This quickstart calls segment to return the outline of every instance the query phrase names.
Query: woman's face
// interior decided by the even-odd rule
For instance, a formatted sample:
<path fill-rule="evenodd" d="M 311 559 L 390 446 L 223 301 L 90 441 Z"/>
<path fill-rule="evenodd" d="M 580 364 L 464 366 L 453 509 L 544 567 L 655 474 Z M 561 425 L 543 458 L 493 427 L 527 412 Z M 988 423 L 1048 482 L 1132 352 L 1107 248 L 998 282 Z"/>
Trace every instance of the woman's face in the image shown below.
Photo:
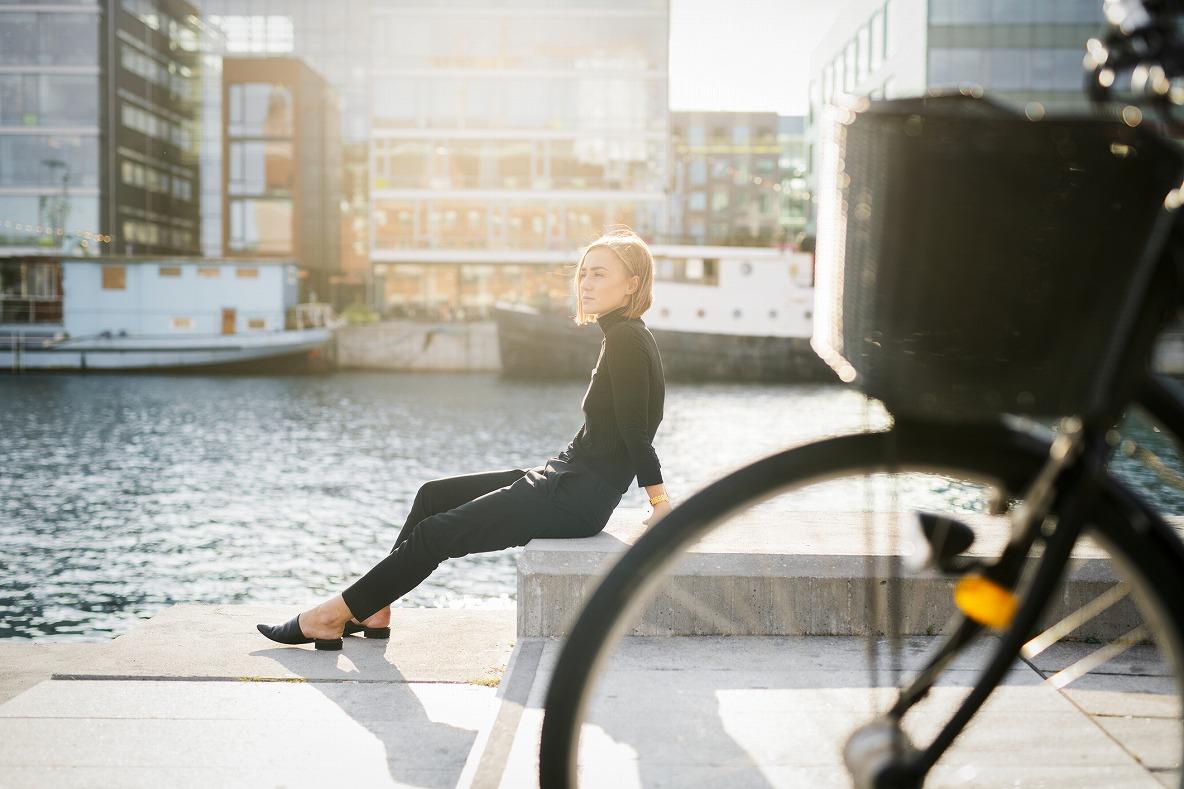
<path fill-rule="evenodd" d="M 611 250 L 604 248 L 595 248 L 584 256 L 578 275 L 577 295 L 581 300 L 584 313 L 603 314 L 625 304 L 629 296 L 640 285 L 640 277 L 636 275 L 629 275 L 624 263 Z"/>

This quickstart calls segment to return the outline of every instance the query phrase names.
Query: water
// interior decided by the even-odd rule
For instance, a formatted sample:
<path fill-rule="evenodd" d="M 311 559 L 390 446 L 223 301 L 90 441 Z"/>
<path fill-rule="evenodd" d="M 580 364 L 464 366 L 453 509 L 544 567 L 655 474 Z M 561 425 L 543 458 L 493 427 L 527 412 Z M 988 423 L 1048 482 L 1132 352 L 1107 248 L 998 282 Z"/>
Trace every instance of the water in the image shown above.
<path fill-rule="evenodd" d="M 324 377 L 182 377 L 123 375 L 29 375 L 0 378 L 0 639 L 105 640 L 174 603 L 252 603 L 310 604 L 339 591 L 389 552 L 420 484 L 431 478 L 478 471 L 539 465 L 567 445 L 583 421 L 579 408 L 586 382 L 516 382 L 475 374 L 342 373 Z M 855 430 L 883 428 L 888 417 L 854 392 L 829 385 L 668 384 L 665 418 L 655 441 L 668 489 L 676 502 L 729 470 L 786 446 Z M 396 606 L 513 607 L 517 549 L 450 560 Z M 911 476 L 898 483 L 899 500 L 910 506 L 981 509 L 981 490 L 956 480 Z M 761 505 L 812 510 L 858 510 L 866 501 L 857 482 L 834 482 Z M 1121 459 L 1118 474 L 1141 485 L 1166 511 L 1184 513 L 1184 497 L 1137 462 Z M 1124 429 L 1178 466 L 1161 433 L 1134 419 Z M 620 506 L 643 508 L 645 493 L 633 486 Z"/>

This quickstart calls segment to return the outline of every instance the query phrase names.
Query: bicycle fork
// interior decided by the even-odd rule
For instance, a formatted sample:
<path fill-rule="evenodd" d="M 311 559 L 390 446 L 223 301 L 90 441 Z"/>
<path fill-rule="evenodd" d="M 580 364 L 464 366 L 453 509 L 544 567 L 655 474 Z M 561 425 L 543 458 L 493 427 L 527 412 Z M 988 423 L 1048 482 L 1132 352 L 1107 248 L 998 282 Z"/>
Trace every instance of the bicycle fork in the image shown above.
<path fill-rule="evenodd" d="M 1030 487 L 1016 516 L 1017 526 L 999 559 L 984 571 L 985 579 L 1010 593 L 1014 589 L 1035 540 L 1042 539 L 1045 547 L 1023 599 L 1016 607 L 989 660 L 966 698 L 929 745 L 919 750 L 909 743 L 900 726 L 904 714 L 926 696 L 939 676 L 955 656 L 986 627 L 964 613 L 957 613 L 954 632 L 929 659 L 925 667 L 900 693 L 892 708 L 883 716 L 855 730 L 844 749 L 844 757 L 856 787 L 871 789 L 916 787 L 971 720 L 1014 663 L 1045 610 L 1085 524 L 1088 508 L 1093 502 L 1096 475 L 1104 468 L 1108 447 L 1099 430 L 1084 430 L 1077 419 L 1062 420 L 1062 430 L 1050 448 L 1050 458 Z"/>

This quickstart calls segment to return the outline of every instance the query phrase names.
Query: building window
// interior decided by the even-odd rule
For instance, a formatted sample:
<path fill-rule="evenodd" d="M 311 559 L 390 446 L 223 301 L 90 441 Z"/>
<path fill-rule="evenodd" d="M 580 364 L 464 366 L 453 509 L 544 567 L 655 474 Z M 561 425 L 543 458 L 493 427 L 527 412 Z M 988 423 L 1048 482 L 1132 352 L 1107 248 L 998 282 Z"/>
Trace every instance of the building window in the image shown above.
<path fill-rule="evenodd" d="M 229 248 L 236 252 L 251 252 L 263 254 L 290 254 L 293 248 L 293 208 L 291 200 L 235 199 L 230 202 L 230 219 Z"/>
<path fill-rule="evenodd" d="M 217 267 L 198 267 L 198 274 L 200 277 L 211 278 L 218 278 L 220 275 L 220 269 Z"/>
<path fill-rule="evenodd" d="M 171 318 L 171 329 L 174 331 L 191 331 L 193 328 L 193 319 L 187 316 L 181 317 L 175 316 Z"/>
<path fill-rule="evenodd" d="M 102 266 L 102 289 L 107 290 L 126 290 L 126 266 Z"/>
<path fill-rule="evenodd" d="M 870 35 L 868 26 L 865 25 L 859 29 L 856 37 L 857 47 L 857 68 L 858 80 L 861 84 L 867 77 L 869 72 L 870 52 Z"/>
<path fill-rule="evenodd" d="M 259 273 L 258 268 L 252 267 L 241 267 L 236 269 L 236 278 L 248 278 L 257 279 Z"/>
<path fill-rule="evenodd" d="M 249 318 L 247 322 L 249 330 L 266 330 L 266 319 L 262 318 Z"/>
<path fill-rule="evenodd" d="M 181 267 L 177 266 L 160 266 L 158 270 L 159 277 L 181 277 Z"/>
<path fill-rule="evenodd" d="M 856 87 L 857 77 L 856 68 L 857 64 L 856 49 L 856 42 L 853 38 L 847 44 L 844 55 L 845 63 L 845 70 L 844 89 L 849 93 L 854 92 Z"/>
<path fill-rule="evenodd" d="M 884 18 L 881 11 L 878 11 L 873 14 L 870 24 L 870 68 L 873 73 L 879 69 L 883 62 L 884 56 L 883 36 L 884 34 Z"/>
<path fill-rule="evenodd" d="M 289 141 L 245 141 L 229 143 L 229 193 L 235 195 L 258 195 L 285 194 L 291 191 L 293 182 L 293 144 Z"/>
<path fill-rule="evenodd" d="M 293 98 L 288 87 L 281 84 L 253 83 L 239 83 L 228 86 L 228 134 L 232 137 L 252 136 L 273 137 L 287 137 L 293 134 Z"/>

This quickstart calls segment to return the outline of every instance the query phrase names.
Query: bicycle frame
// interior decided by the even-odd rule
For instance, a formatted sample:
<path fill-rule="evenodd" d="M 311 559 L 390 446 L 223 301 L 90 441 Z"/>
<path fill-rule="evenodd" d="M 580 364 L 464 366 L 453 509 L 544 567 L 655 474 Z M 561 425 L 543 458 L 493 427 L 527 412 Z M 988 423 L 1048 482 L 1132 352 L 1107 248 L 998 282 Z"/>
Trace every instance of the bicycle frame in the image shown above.
<path fill-rule="evenodd" d="M 1067 564 L 1073 547 L 1081 535 L 1112 445 L 1110 435 L 1099 426 L 1087 428 L 1072 424 L 1059 436 L 1060 448 L 1054 441 L 1047 466 L 1031 487 L 1032 495 L 1045 499 L 1026 510 L 999 560 L 989 568 L 989 576 L 1004 585 L 1013 586 L 1036 539 L 1045 539 L 1045 549 L 1021 604 L 974 687 L 930 744 L 904 761 L 902 768 L 917 779 L 922 778 L 944 753 L 998 685 L 1031 636 Z M 886 716 L 897 723 L 910 708 L 926 696 L 942 670 L 956 654 L 984 629 L 982 625 L 963 616 L 956 629 L 913 681 L 902 690 Z M 1184 390 L 1167 377 L 1147 374 L 1134 402 L 1168 430 L 1179 445 L 1184 445 Z M 1055 519 L 1045 520 L 1046 512 L 1055 513 Z"/>

